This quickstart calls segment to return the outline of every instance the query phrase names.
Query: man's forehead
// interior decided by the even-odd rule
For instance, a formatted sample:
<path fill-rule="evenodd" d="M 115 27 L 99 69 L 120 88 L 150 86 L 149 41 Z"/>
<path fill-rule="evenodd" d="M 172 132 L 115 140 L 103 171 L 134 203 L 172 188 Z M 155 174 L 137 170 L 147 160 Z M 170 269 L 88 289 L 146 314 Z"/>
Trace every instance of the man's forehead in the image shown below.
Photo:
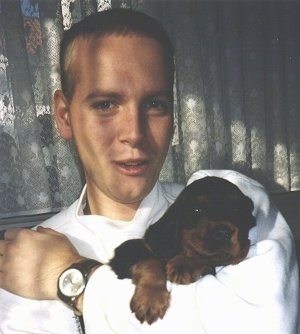
<path fill-rule="evenodd" d="M 75 40 L 73 41 L 92 41 L 104 39 L 117 38 L 128 38 L 135 37 L 139 38 L 146 39 L 154 40 L 161 44 L 161 42 L 153 37 L 151 37 L 141 32 L 135 31 L 117 32 L 119 31 L 109 31 L 107 32 L 98 32 L 86 34 L 79 35 L 73 39 Z"/>
<path fill-rule="evenodd" d="M 132 62 L 135 65 L 141 64 L 145 67 L 145 71 L 153 71 L 157 66 L 160 68 L 159 72 L 161 73 L 168 70 L 167 60 L 159 42 L 149 37 L 137 34 L 128 34 L 124 35 L 116 34 L 104 34 L 106 35 L 96 36 L 81 37 L 75 40 L 70 47 L 66 59 L 66 64 L 73 67 L 72 70 L 77 70 L 79 64 L 105 64 L 105 66 L 117 66 L 125 62 L 128 64 Z"/>

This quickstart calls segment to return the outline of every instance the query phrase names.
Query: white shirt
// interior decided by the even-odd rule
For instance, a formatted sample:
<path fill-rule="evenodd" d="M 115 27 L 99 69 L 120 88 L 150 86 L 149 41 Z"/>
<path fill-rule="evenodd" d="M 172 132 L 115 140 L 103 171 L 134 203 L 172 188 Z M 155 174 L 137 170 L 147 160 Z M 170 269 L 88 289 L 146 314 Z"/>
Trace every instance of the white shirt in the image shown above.
<path fill-rule="evenodd" d="M 219 334 L 223 333 L 238 334 L 297 334 L 299 291 L 298 270 L 291 232 L 281 214 L 271 205 L 264 189 L 260 184 L 236 172 L 220 170 L 218 171 L 201 171 L 194 173 L 189 182 L 208 175 L 213 175 L 225 178 L 239 186 L 242 192 L 253 200 L 257 226 L 250 231 L 251 247 L 247 257 L 241 264 L 217 268 L 217 276 L 207 275 L 194 283 L 186 286 L 169 283 L 171 291 L 171 304 L 163 320 L 159 320 L 152 325 L 141 324 L 130 311 L 129 303 L 135 287 L 129 279 L 119 280 L 107 265 L 100 267 L 92 276 L 85 291 L 83 311 L 86 329 L 86 334 L 124 334 L 147 333 L 163 334 L 173 332 L 192 334 Z M 85 198 L 85 190 L 75 203 L 43 224 L 66 234 L 81 254 L 105 263 L 112 257 L 115 247 L 127 239 L 142 237 L 148 226 L 158 220 L 167 208 L 175 199 L 182 187 L 174 184 L 165 185 L 157 183 L 149 195 L 145 198 L 132 221 L 128 222 L 110 220 L 100 216 L 84 216 L 82 209 Z M 22 298 L 0 289 L 0 334 L 25 333 L 71 334 L 79 333 L 77 321 L 71 310 L 59 301 L 35 301 Z"/>

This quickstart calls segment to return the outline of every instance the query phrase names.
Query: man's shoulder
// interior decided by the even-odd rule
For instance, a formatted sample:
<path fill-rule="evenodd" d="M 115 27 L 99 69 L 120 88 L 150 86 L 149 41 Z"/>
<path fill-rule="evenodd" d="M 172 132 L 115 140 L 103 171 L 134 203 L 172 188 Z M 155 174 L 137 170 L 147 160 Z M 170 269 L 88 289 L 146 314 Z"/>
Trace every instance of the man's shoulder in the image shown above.
<path fill-rule="evenodd" d="M 51 228 L 61 232 L 65 231 L 74 220 L 76 216 L 76 209 L 78 205 L 78 200 L 75 201 L 75 202 L 68 207 L 67 207 L 63 209 L 59 212 L 43 222 L 44 223 L 40 224 L 42 226 Z"/>
<path fill-rule="evenodd" d="M 179 194 L 183 189 L 185 185 L 182 183 L 164 182 L 160 182 L 161 187 L 164 195 L 168 201 L 168 202 L 172 203 L 177 198 Z"/>

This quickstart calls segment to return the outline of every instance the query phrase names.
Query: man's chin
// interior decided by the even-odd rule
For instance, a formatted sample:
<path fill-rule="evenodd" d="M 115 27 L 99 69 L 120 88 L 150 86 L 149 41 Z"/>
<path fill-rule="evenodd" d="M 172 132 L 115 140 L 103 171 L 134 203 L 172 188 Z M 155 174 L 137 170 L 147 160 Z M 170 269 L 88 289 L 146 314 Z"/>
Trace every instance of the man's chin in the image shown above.
<path fill-rule="evenodd" d="M 148 184 L 141 186 L 141 184 L 134 184 L 129 187 L 131 185 L 127 184 L 123 187 L 122 192 L 123 193 L 119 194 L 120 198 L 124 204 L 128 204 L 141 203 L 144 198 L 150 193 L 154 186 L 154 184 L 150 185 Z M 126 189 L 123 188 L 128 188 L 126 192 Z"/>

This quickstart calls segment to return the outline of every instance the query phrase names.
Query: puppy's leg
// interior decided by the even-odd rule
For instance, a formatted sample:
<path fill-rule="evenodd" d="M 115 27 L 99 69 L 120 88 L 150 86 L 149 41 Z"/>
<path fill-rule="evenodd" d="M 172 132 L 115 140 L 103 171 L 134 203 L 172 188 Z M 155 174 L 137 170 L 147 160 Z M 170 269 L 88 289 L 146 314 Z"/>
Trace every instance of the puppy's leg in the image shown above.
<path fill-rule="evenodd" d="M 170 295 L 166 287 L 166 279 L 164 267 L 160 261 L 155 259 L 148 259 L 132 266 L 131 270 L 132 280 L 136 287 L 135 291 L 130 304 L 132 310 L 141 323 L 145 321 L 149 324 L 151 324 L 160 318 L 163 318 L 169 305 Z"/>
<path fill-rule="evenodd" d="M 160 261 L 154 258 L 153 254 L 142 239 L 132 239 L 125 242 L 115 249 L 115 256 L 110 260 L 110 265 L 120 279 L 127 278 L 131 278 L 133 282 L 136 286 L 135 291 L 130 304 L 131 309 L 142 323 L 147 322 L 150 324 L 163 317 L 169 305 L 170 295 L 166 287 L 166 278 L 164 266 Z"/>
<path fill-rule="evenodd" d="M 114 257 L 110 260 L 109 264 L 114 272 L 116 273 L 119 279 L 131 278 L 131 269 L 133 265 L 145 260 L 153 258 L 153 254 L 148 248 L 143 239 L 131 239 L 124 242 L 115 249 Z"/>
<path fill-rule="evenodd" d="M 167 279 L 175 283 L 180 284 L 188 284 L 194 282 L 202 276 L 209 274 L 215 274 L 215 268 L 212 266 L 205 263 L 201 263 L 198 259 L 192 257 L 188 257 L 181 253 L 177 255 L 170 260 L 168 262 L 166 266 L 166 271 Z"/>

